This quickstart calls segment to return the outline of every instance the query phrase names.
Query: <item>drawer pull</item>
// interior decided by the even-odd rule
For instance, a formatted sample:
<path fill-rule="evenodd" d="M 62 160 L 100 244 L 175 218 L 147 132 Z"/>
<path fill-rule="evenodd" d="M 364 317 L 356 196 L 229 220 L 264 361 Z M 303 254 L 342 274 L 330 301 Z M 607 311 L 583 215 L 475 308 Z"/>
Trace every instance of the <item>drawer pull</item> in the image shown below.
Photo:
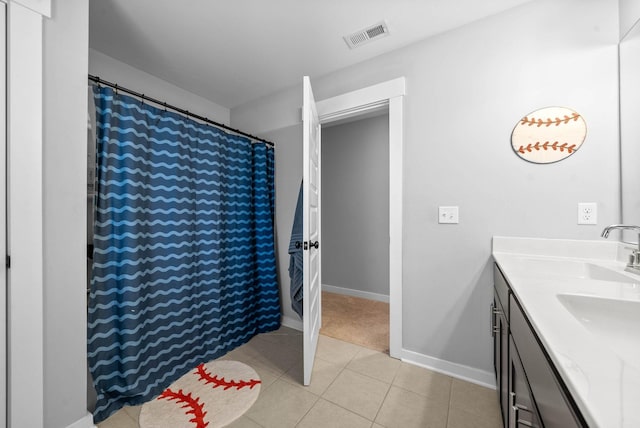
<path fill-rule="evenodd" d="M 492 337 L 495 337 L 496 333 L 496 320 L 495 316 L 496 314 L 496 310 L 494 302 L 491 302 L 490 307 L 490 330 Z"/>

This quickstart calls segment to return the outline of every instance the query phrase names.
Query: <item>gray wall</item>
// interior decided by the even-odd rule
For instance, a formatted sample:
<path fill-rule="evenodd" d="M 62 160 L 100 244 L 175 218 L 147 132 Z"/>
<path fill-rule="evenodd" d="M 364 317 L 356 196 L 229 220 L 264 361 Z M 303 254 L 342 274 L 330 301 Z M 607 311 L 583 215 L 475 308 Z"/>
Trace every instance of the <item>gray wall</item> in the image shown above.
<path fill-rule="evenodd" d="M 276 198 L 275 233 L 278 282 L 280 286 L 283 315 L 292 320 L 300 322 L 298 315 L 291 309 L 290 288 L 290 281 L 288 273 L 289 261 L 288 250 L 296 204 L 302 176 L 302 125 L 298 124 L 270 133 L 266 133 L 263 137 L 275 143 L 275 157 L 276 161 L 275 178 Z"/>
<path fill-rule="evenodd" d="M 636 0 L 619 0 L 619 9 L 620 31 L 620 38 L 622 39 L 634 25 L 640 17 L 640 3 Z"/>
<path fill-rule="evenodd" d="M 539 0 L 323 77 L 312 76 L 315 98 L 320 100 L 405 75 L 407 84 L 404 127 L 403 349 L 488 372 L 492 370 L 488 307 L 492 294 L 491 237 L 497 235 L 554 238 L 597 239 L 602 226 L 619 221 L 618 70 L 617 66 L 618 6 L 617 0 Z M 516 156 L 510 146 L 510 133 L 521 117 L 538 108 L 555 105 L 568 106 L 585 116 L 589 135 L 580 151 L 560 163 L 545 165 L 529 164 Z M 232 125 L 253 133 L 268 133 L 277 144 L 299 120 L 302 96 L 299 86 L 231 110 Z M 278 149 L 292 148 L 292 152 L 276 159 L 277 184 L 299 181 L 300 138 L 282 144 Z M 597 202 L 599 210 L 597 226 L 578 226 L 576 220 L 577 202 Z M 297 183 L 278 187 L 277 217 L 293 210 Z M 460 225 L 437 224 L 438 205 L 459 205 Z M 294 315 L 285 305 L 284 316 Z"/>
<path fill-rule="evenodd" d="M 137 92 L 146 94 L 161 101 L 180 107 L 223 124 L 230 124 L 230 112 L 227 108 L 178 87 L 93 49 L 89 49 L 89 71 L 92 75 L 96 75 L 103 79 L 131 89 Z"/>
<path fill-rule="evenodd" d="M 43 146 L 44 242 L 44 422 L 46 427 L 66 427 L 86 416 L 86 240 L 85 224 L 86 206 L 86 159 L 87 99 L 86 80 L 88 56 L 88 3 L 84 0 L 52 1 L 52 19 L 44 19 L 44 141 Z"/>
<path fill-rule="evenodd" d="M 389 296 L 389 131 L 388 114 L 384 115 L 330 127 L 322 126 L 322 284 Z"/>

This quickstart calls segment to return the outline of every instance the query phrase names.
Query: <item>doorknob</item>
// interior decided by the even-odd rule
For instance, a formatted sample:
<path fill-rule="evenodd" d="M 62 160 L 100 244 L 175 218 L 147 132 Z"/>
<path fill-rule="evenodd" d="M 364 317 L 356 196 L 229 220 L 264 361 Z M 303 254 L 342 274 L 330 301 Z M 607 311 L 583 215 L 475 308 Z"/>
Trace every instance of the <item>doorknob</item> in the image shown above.
<path fill-rule="evenodd" d="M 310 246 L 316 249 L 320 248 L 319 247 L 319 241 L 314 241 L 316 242 L 312 242 L 311 241 Z"/>

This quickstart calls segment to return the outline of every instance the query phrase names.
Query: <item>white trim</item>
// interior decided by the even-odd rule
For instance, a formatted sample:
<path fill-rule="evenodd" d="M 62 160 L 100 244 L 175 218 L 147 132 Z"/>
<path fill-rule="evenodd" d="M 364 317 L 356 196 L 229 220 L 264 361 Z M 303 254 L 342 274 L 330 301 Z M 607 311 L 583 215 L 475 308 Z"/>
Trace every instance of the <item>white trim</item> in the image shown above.
<path fill-rule="evenodd" d="M 402 347 L 403 305 L 403 213 L 403 145 L 404 138 L 403 129 L 403 95 L 398 95 L 389 99 L 389 228 L 390 240 L 389 244 L 390 294 L 390 355 L 394 357 L 399 358 Z"/>
<path fill-rule="evenodd" d="M 485 371 L 471 367 L 447 361 L 404 349 L 402 351 L 402 361 L 445 374 L 449 376 L 492 389 L 496 389 L 495 376 L 493 372 Z"/>
<path fill-rule="evenodd" d="M 400 359 L 402 348 L 402 288 L 403 274 L 402 270 L 403 204 L 403 99 L 406 92 L 405 78 L 402 77 L 317 102 L 317 106 L 321 124 L 354 116 L 358 112 L 362 113 L 372 110 L 372 106 L 389 105 L 389 201 L 390 208 L 389 227 L 390 240 L 389 265 L 390 270 L 389 287 L 390 317 L 390 356 Z"/>
<path fill-rule="evenodd" d="M 73 423 L 67 426 L 67 428 L 97 428 L 95 424 L 94 426 L 93 420 L 93 416 L 89 413 L 88 412 L 85 416 Z"/>
<path fill-rule="evenodd" d="M 389 303 L 389 296 L 387 295 L 365 291 L 347 288 L 340 287 L 326 284 L 322 284 L 322 291 L 345 295 L 355 297 L 367 299 L 387 303 Z"/>
<path fill-rule="evenodd" d="M 7 413 L 7 395 L 8 391 L 7 366 L 7 284 L 7 270 L 5 264 L 0 264 L 0 379 L 0 425 L 5 424 Z M 7 115 L 5 109 L 0 116 L 0 260 L 7 255 L 6 242 L 7 231 L 6 226 L 6 168 L 7 164 L 6 157 Z M 0 101 L 3 107 L 7 107 L 6 84 L 6 37 L 7 33 L 6 22 L 6 3 L 0 3 L 0 17 L 2 30 L 0 36 Z"/>
<path fill-rule="evenodd" d="M 11 0 L 9 1 L 18 4 L 31 10 L 37 13 L 42 16 L 49 18 L 51 17 L 51 0 Z"/>
<path fill-rule="evenodd" d="M 281 325 L 300 331 L 303 331 L 303 324 L 301 320 L 296 319 L 286 316 L 283 315 L 281 321 Z"/>
<path fill-rule="evenodd" d="M 7 37 L 8 41 L 7 63 L 8 133 L 8 252 L 12 257 L 8 277 L 8 425 L 12 427 L 42 427 L 44 423 L 44 392 L 43 270 L 43 169 L 42 165 L 43 119 L 43 21 L 42 14 L 11 1 L 8 5 Z"/>
<path fill-rule="evenodd" d="M 384 104 L 391 98 L 403 95 L 406 93 L 404 76 L 395 79 L 367 87 L 317 102 L 318 113 L 322 123 L 326 123 L 330 122 L 339 116 L 343 118 L 345 113 L 348 114 L 359 109 L 369 110 L 377 105 Z"/>

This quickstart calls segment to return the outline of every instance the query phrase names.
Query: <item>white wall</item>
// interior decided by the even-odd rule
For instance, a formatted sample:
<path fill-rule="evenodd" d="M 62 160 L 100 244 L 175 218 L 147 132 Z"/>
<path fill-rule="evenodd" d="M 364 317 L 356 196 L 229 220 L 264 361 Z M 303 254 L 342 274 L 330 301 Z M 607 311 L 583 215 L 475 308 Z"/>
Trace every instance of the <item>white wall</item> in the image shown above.
<path fill-rule="evenodd" d="M 621 40 L 629 31 L 633 26 L 640 18 L 640 2 L 637 0 L 619 0 L 619 14 L 620 36 Z"/>
<path fill-rule="evenodd" d="M 93 49 L 89 49 L 89 73 L 137 92 L 142 93 L 159 100 L 226 125 L 230 124 L 230 112 L 227 108 L 171 84 Z"/>
<path fill-rule="evenodd" d="M 616 0 L 540 0 L 320 78 L 312 78 L 316 99 L 322 99 L 401 76 L 406 76 L 404 180 L 403 347 L 409 351 L 488 372 L 492 371 L 488 307 L 492 293 L 491 236 L 496 235 L 588 239 L 597 239 L 602 226 L 619 221 L 618 72 L 617 68 L 618 4 Z M 276 158 L 278 224 L 294 208 L 296 187 L 300 166 L 300 138 L 294 141 L 292 131 L 300 117 L 301 91 L 296 87 L 231 110 L 232 125 L 256 133 L 266 133 L 281 151 L 292 150 Z M 520 118 L 538 108 L 555 105 L 568 106 L 584 115 L 588 128 L 587 140 L 578 152 L 563 162 L 547 165 L 530 164 L 517 157 L 510 147 L 510 133 Z M 598 226 L 578 226 L 576 222 L 577 202 L 598 202 Z M 460 225 L 438 225 L 438 205 L 459 205 Z M 292 313 L 285 305 L 285 316 Z"/>
<path fill-rule="evenodd" d="M 323 260 L 322 275 L 323 285 L 327 285 L 379 295 L 368 297 L 378 299 L 389 296 L 389 124 L 388 113 L 384 115 L 330 127 L 322 127 L 322 256 Z"/>
<path fill-rule="evenodd" d="M 91 419 L 86 410 L 86 230 L 85 222 L 86 208 L 86 149 L 87 99 L 86 76 L 88 68 L 88 3 L 83 0 L 52 1 L 52 18 L 44 21 L 44 105 L 43 182 L 44 298 L 44 427 L 89 426 Z"/>

